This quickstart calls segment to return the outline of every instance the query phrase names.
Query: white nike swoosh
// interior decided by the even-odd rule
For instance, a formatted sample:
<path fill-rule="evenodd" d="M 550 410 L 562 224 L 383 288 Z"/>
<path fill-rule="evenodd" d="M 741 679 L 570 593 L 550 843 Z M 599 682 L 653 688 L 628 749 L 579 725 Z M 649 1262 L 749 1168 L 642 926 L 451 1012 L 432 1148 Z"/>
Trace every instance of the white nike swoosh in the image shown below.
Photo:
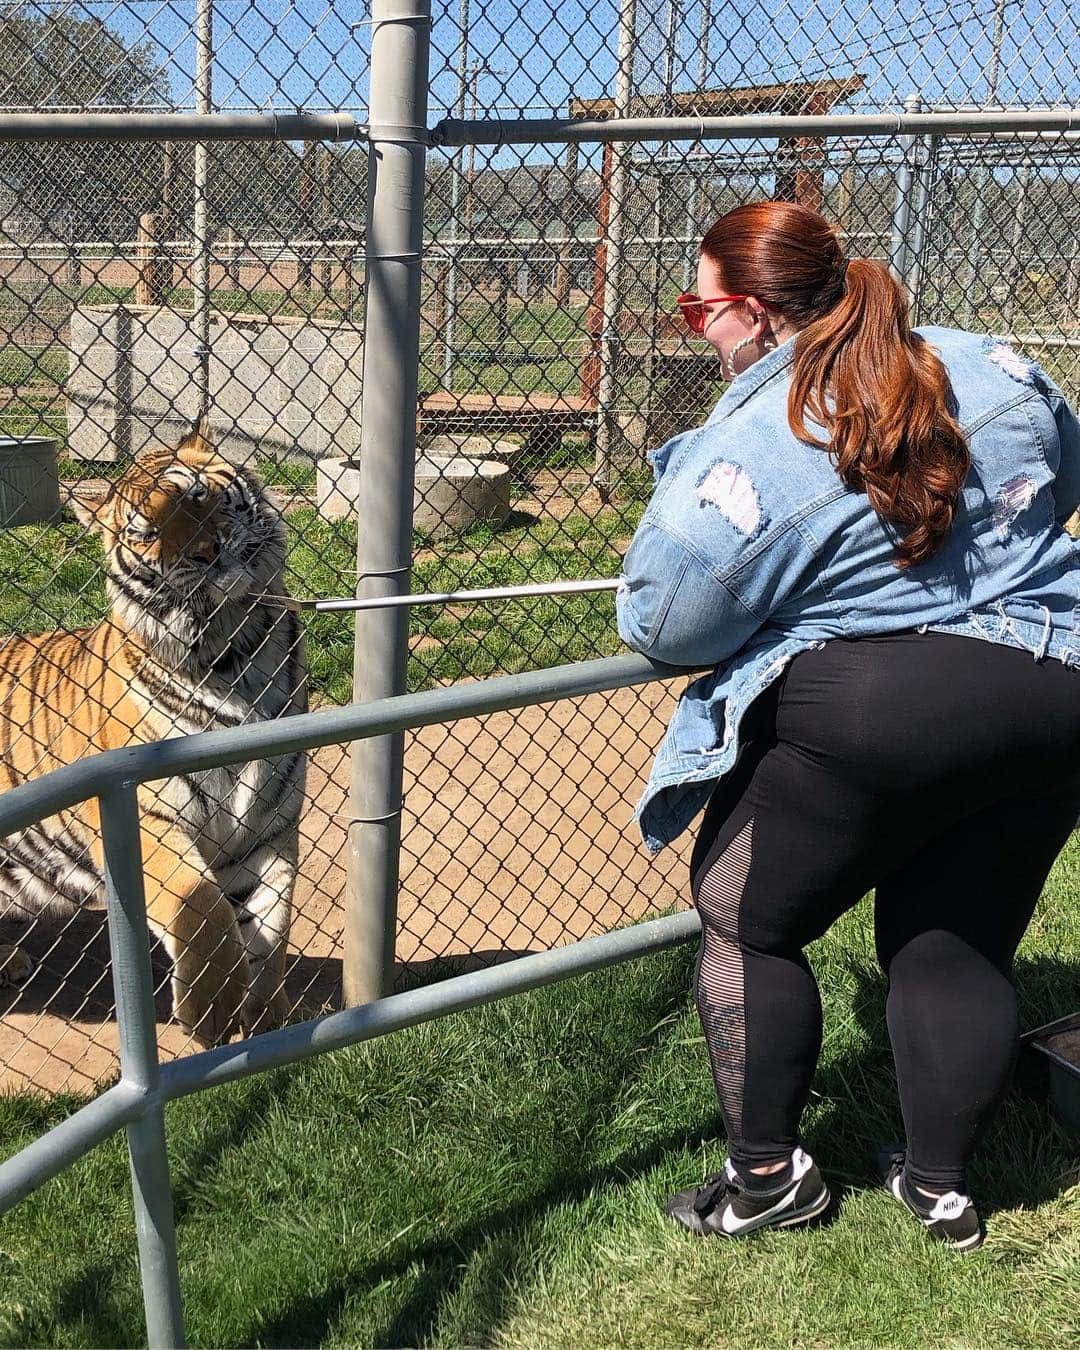
<path fill-rule="evenodd" d="M 720 1227 L 725 1234 L 733 1235 L 752 1225 L 760 1223 L 762 1219 L 770 1217 L 791 1205 L 798 1191 L 801 1182 L 801 1178 L 783 1198 L 769 1209 L 746 1219 L 741 1219 L 734 1214 L 730 1205 L 725 1208 L 721 1216 Z"/>

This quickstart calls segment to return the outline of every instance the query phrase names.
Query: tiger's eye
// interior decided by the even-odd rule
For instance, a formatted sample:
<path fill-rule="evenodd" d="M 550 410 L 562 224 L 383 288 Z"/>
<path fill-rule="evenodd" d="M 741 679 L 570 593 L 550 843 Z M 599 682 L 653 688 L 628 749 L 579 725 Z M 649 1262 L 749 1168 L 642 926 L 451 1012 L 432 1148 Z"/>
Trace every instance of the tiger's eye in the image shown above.
<path fill-rule="evenodd" d="M 132 524 L 128 524 L 125 528 L 124 533 L 126 538 L 140 542 L 152 542 L 158 538 L 160 533 L 158 529 L 151 527 L 142 527 Z"/>

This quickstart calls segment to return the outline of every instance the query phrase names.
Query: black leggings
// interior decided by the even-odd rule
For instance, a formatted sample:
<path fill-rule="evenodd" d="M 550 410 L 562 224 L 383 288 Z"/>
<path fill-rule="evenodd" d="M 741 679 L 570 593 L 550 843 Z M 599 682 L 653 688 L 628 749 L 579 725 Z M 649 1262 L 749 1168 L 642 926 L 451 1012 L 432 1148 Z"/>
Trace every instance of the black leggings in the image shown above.
<path fill-rule="evenodd" d="M 691 861 L 692 893 L 704 927 L 694 986 L 733 1162 L 744 1169 L 786 1160 L 794 1146 L 821 1044 L 821 1007 L 816 983 L 802 950 L 874 887 L 877 957 L 888 978 L 887 1018 L 907 1139 L 909 1174 L 929 1190 L 964 1190 L 966 1161 L 1008 1083 L 1018 1046 L 1018 1019 L 1010 965 L 1053 863 L 1077 822 L 1080 805 L 1080 671 L 1013 648 L 960 636 L 912 633 L 834 642 L 799 657 L 748 712 L 749 737 L 739 761 L 709 801 Z"/>

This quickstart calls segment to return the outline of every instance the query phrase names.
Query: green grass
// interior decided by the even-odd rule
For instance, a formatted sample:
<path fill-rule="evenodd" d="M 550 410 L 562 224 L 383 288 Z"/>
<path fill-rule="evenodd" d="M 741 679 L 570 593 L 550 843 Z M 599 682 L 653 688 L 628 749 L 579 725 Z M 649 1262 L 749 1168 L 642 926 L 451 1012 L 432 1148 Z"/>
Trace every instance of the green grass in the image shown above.
<path fill-rule="evenodd" d="M 49 347 L 17 348 L 10 347 L 0 351 L 0 386 L 13 387 L 37 383 L 52 385 L 61 385 L 68 374 L 69 355 L 66 347 L 56 345 Z"/>
<path fill-rule="evenodd" d="M 418 692 L 441 681 L 543 667 L 616 652 L 620 647 L 615 628 L 613 593 L 491 602 L 469 606 L 466 613 L 435 606 L 412 609 L 409 629 L 413 636 L 438 638 L 443 646 L 412 654 L 407 668 L 408 689 Z M 618 575 L 619 555 L 611 541 L 628 536 L 640 515 L 641 505 L 623 511 L 609 510 L 593 518 L 577 512 L 563 521 L 513 525 L 499 532 L 485 526 L 440 543 L 441 558 L 416 563 L 413 575 L 414 591 L 446 591 Z M 350 594 L 355 565 L 355 528 L 351 523 L 322 521 L 311 507 L 289 513 L 291 531 L 287 578 L 293 593 L 306 599 Z M 352 680 L 353 618 L 348 613 L 307 615 L 305 621 L 312 686 L 320 700 L 338 703 L 349 701 Z M 456 547 L 459 556 L 444 556 Z"/>
<path fill-rule="evenodd" d="M 80 461 L 73 461 L 63 458 L 67 440 L 67 419 L 64 411 L 47 405 L 37 406 L 36 401 L 25 400 L 15 405 L 10 405 L 0 413 L 0 434 L 16 436 L 38 435 L 52 437 L 57 441 L 58 451 L 61 456 L 61 475 L 66 471 L 63 466 L 76 467 L 72 476 L 79 478 L 87 476 L 89 467 Z M 94 466 L 93 473 L 100 472 L 98 466 Z"/>
<path fill-rule="evenodd" d="M 271 486 L 315 490 L 317 473 L 315 466 L 310 463 L 302 463 L 276 459 L 258 458 L 253 465 L 254 469 L 263 482 Z"/>
<path fill-rule="evenodd" d="M 197 1346 L 489 1346 L 520 1350 L 548 1347 L 823 1347 L 1073 1347 L 1080 1339 L 1080 1142 L 1053 1122 L 1042 1099 L 1014 1089 L 981 1148 L 971 1183 L 989 1223 L 988 1243 L 966 1258 L 939 1249 L 873 1181 L 871 1150 L 900 1129 L 883 1023 L 884 982 L 875 964 L 865 902 L 811 949 L 825 1007 L 825 1042 L 803 1133 L 841 1198 L 835 1223 L 809 1232 L 761 1234 L 743 1243 L 693 1240 L 661 1216 L 662 1200 L 720 1163 L 724 1148 L 690 987 L 690 950 L 657 955 L 176 1103 L 167 1110 L 182 1282 L 190 1342 Z M 12 1210 L 0 1231 L 0 1345 L 96 1346 L 139 1344 L 144 1336 L 125 1153 L 118 1136 Z M 1017 965 L 1024 1025 L 1035 1026 L 1076 1007 L 1080 931 L 1074 900 L 1080 883 L 1080 835 L 1054 870 Z M 71 1108 L 21 1097 L 0 1101 L 0 1150 L 9 1155 Z"/>
<path fill-rule="evenodd" d="M 106 616 L 108 606 L 104 589 L 102 552 L 97 538 L 88 536 L 82 526 L 73 523 L 50 527 L 39 525 L 24 526 L 0 532 L 0 573 L 6 581 L 0 592 L 0 634 L 39 633 L 55 628 L 71 629 L 96 623 Z"/>

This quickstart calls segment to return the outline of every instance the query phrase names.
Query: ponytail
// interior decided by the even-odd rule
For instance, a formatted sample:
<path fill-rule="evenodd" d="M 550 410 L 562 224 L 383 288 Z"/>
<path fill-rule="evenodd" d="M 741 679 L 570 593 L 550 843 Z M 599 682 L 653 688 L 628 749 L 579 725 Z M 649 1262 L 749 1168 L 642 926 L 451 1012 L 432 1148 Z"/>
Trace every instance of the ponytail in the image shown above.
<path fill-rule="evenodd" d="M 924 340 L 910 330 L 905 294 L 882 262 L 852 259 L 846 270 L 846 292 L 833 309 L 798 333 L 787 417 L 793 434 L 804 441 L 827 449 L 844 484 L 865 493 L 877 514 L 900 529 L 897 566 L 903 569 L 928 559 L 941 547 L 952 525 L 962 485 L 970 466 L 970 450 L 951 410 L 952 393 L 943 364 Z M 807 418 L 828 432 L 828 439 L 819 439 L 807 428 Z"/>
<path fill-rule="evenodd" d="M 789 203 L 757 203 L 738 208 L 715 223 L 703 240 L 702 253 L 718 265 L 730 289 L 759 298 L 799 326 L 788 407 L 789 426 L 798 440 L 827 450 L 846 486 L 865 493 L 877 514 L 900 531 L 897 565 L 901 570 L 928 559 L 939 550 L 951 528 L 970 463 L 970 450 L 953 412 L 954 402 L 945 367 L 926 341 L 911 331 L 906 295 L 883 264 L 869 259 L 844 260 L 833 228 L 817 213 Z M 825 433 L 822 437 L 809 429 L 808 420 Z"/>

